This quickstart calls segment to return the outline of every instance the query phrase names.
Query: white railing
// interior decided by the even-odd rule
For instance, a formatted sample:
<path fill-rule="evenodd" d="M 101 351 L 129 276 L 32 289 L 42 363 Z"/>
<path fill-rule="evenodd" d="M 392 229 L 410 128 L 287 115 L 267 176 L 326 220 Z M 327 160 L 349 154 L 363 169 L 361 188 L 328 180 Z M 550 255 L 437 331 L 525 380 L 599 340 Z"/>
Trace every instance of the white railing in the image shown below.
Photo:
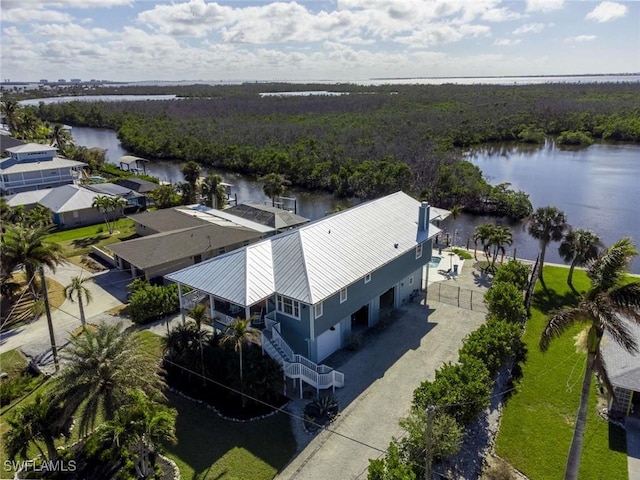
<path fill-rule="evenodd" d="M 270 338 L 262 332 L 262 343 L 263 351 L 280 363 L 286 376 L 293 379 L 298 379 L 318 389 L 335 388 L 339 388 L 344 386 L 344 374 L 334 370 L 330 367 L 323 364 L 319 365 L 299 354 L 295 354 L 291 348 L 282 337 L 280 324 L 271 319 L 265 318 L 265 331 L 272 333 Z"/>
<path fill-rule="evenodd" d="M 206 296 L 204 293 L 199 290 L 193 290 L 188 292 L 182 296 L 182 301 L 183 299 L 182 305 L 185 310 L 190 310 Z"/>

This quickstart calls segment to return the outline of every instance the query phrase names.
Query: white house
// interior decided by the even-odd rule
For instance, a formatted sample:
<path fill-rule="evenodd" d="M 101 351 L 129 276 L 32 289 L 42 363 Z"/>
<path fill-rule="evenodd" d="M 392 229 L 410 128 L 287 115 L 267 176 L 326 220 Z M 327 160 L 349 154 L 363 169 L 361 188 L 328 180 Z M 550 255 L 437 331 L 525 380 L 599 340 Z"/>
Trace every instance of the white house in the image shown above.
<path fill-rule="evenodd" d="M 63 185 L 74 184 L 80 177 L 80 170 L 88 165 L 82 162 L 67 159 L 56 155 L 57 151 L 55 147 L 39 144 L 30 143 L 23 145 L 5 149 L 10 156 L 0 159 L 0 192 L 6 194 L 16 193 L 25 191 L 56 187 Z"/>

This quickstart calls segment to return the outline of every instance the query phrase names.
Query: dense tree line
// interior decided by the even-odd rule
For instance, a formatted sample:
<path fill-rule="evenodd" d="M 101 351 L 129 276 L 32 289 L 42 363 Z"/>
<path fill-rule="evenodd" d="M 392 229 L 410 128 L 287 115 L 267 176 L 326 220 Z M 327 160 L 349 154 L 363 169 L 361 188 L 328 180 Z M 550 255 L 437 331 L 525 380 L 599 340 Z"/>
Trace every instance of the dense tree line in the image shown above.
<path fill-rule="evenodd" d="M 294 184 L 308 188 L 332 190 L 339 195 L 355 195 L 367 198 L 400 189 L 428 192 L 446 206 L 459 203 L 460 192 L 451 191 L 442 180 L 442 169 L 459 164 L 462 149 L 479 143 L 510 141 L 537 142 L 549 135 L 559 135 L 565 132 L 581 132 L 595 139 L 640 141 L 640 95 L 635 84 L 558 84 L 517 86 L 477 85 L 367 86 L 343 85 L 321 86 L 322 90 L 340 91 L 347 94 L 336 96 L 261 96 L 260 93 L 302 89 L 313 90 L 313 85 L 257 84 L 212 87 L 198 86 L 188 92 L 195 97 L 174 101 L 102 102 L 41 105 L 35 109 L 40 118 L 69 124 L 116 129 L 124 148 L 147 158 L 192 160 L 202 164 L 259 176 L 271 173 L 283 174 Z M 471 195 L 475 207 L 485 205 L 492 191 L 474 174 L 474 187 L 477 191 Z M 163 93 L 188 94 L 178 88 L 166 88 Z M 506 213 L 501 206 L 496 213 Z M 152 93 L 161 93 L 156 86 Z"/>

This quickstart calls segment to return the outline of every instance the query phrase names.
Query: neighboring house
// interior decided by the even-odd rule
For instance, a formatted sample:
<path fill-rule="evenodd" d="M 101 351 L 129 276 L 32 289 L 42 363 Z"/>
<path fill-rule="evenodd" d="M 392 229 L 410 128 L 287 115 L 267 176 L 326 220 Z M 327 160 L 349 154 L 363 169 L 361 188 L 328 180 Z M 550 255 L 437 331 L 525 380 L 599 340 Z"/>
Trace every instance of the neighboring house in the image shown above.
<path fill-rule="evenodd" d="M 86 188 L 102 195 L 107 195 L 120 197 L 126 200 L 127 204 L 125 208 L 125 212 L 145 210 L 147 207 L 147 197 L 143 194 L 137 192 L 120 185 L 112 183 L 103 183 L 99 184 L 95 184 L 85 185 Z"/>
<path fill-rule="evenodd" d="M 250 228 L 244 225 L 228 221 L 216 222 L 214 217 L 184 208 L 167 209 L 131 215 L 137 234 L 142 237 L 107 246 L 113 254 L 117 267 L 123 270 L 129 270 L 133 277 L 143 277 L 149 281 L 175 271 L 236 249 L 264 238 L 265 232 Z"/>
<path fill-rule="evenodd" d="M 0 159 L 0 192 L 5 193 L 16 193 L 24 191 L 74 184 L 80 177 L 82 168 L 87 166 L 85 163 L 67 159 L 56 155 L 56 148 L 51 146 L 29 143 L 19 146 L 7 148 L 8 157 Z"/>
<path fill-rule="evenodd" d="M 125 179 L 119 179 L 114 182 L 113 183 L 147 196 L 159 186 L 158 184 L 142 179 L 136 178 L 127 178 Z"/>
<path fill-rule="evenodd" d="M 3 158 L 7 149 L 10 148 L 24 145 L 27 143 L 10 136 L 9 132 L 4 131 L 0 129 L 0 154 Z"/>
<path fill-rule="evenodd" d="M 622 347 L 606 333 L 602 343 L 602 354 L 610 380 L 615 392 L 615 399 L 610 399 L 609 408 L 611 413 L 615 415 L 627 416 L 631 415 L 640 416 L 640 355 L 636 353 L 630 353 Z M 626 325 L 634 339 L 640 343 L 640 325 L 634 322 L 627 322 Z"/>
<path fill-rule="evenodd" d="M 224 255 L 165 276 L 167 280 L 178 283 L 183 312 L 198 301 L 208 300 L 212 317 L 222 323 L 229 323 L 235 317 L 263 317 L 268 325 L 262 341 L 264 350 L 282 363 L 288 376 L 298 378 L 319 388 L 341 386 L 344 378 L 331 377 L 331 368 L 317 364 L 337 350 L 350 344 L 354 333 L 375 325 L 383 315 L 408 302 L 419 293 L 432 250 L 431 239 L 440 231 L 429 222 L 432 215 L 429 205 L 420 202 L 401 192 L 357 206 Z M 316 373 L 301 377 L 303 368 L 294 363 L 317 369 Z M 184 285 L 194 290 L 182 296 Z M 327 377 L 322 382 L 318 375 Z"/>
<path fill-rule="evenodd" d="M 95 224 L 104 221 L 104 215 L 92 206 L 94 199 L 100 194 L 76 185 L 65 185 L 59 187 L 34 191 L 21 192 L 7 197 L 8 204 L 13 207 L 23 205 L 27 210 L 37 205 L 42 205 L 51 211 L 54 224 L 61 227 L 72 227 Z"/>
<path fill-rule="evenodd" d="M 271 206 L 251 202 L 247 202 L 236 206 L 233 206 L 225 210 L 226 213 L 234 215 L 271 227 L 277 232 L 282 232 L 309 222 L 309 219 L 283 209 Z"/>

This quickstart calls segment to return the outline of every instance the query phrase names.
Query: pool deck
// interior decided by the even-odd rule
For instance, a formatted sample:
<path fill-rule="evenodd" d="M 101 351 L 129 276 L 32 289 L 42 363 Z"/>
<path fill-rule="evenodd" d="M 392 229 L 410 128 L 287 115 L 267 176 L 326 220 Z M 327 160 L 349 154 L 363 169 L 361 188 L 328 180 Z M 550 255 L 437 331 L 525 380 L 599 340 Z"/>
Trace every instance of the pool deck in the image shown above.
<path fill-rule="evenodd" d="M 464 266 L 465 260 L 462 260 L 459 256 L 448 250 L 444 249 L 440 251 L 435 248 L 432 252 L 432 259 L 439 256 L 441 259 L 440 263 L 436 266 L 428 264 L 428 284 L 441 281 L 457 280 L 461 273 Z M 457 265 L 457 275 L 453 273 Z M 475 261 L 469 259 L 470 265 Z"/>

